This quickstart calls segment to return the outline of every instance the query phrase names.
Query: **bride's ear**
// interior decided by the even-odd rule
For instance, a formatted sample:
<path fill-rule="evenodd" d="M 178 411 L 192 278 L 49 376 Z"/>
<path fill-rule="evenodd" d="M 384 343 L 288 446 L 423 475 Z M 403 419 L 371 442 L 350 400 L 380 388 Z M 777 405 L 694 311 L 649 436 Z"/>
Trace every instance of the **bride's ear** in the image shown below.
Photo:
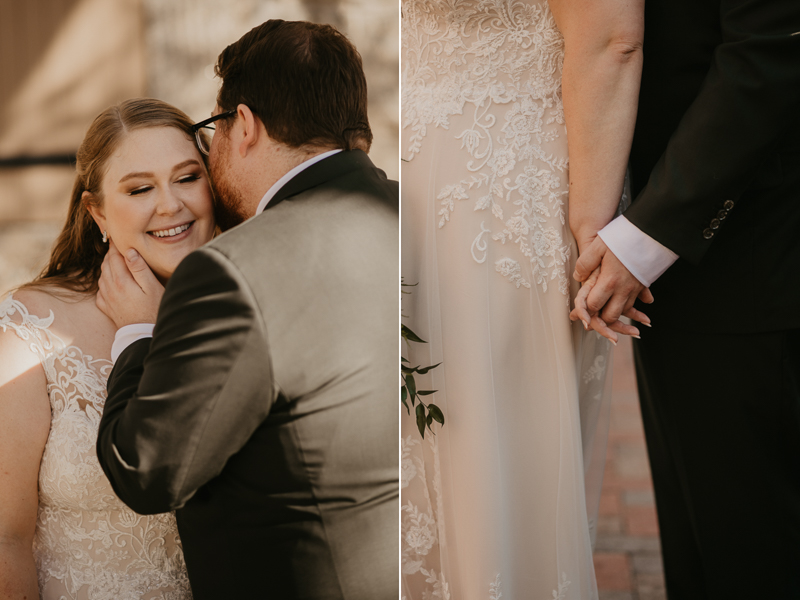
<path fill-rule="evenodd" d="M 101 231 L 107 231 L 106 222 L 102 208 L 92 193 L 88 191 L 84 191 L 81 196 L 81 200 L 87 210 Z"/>

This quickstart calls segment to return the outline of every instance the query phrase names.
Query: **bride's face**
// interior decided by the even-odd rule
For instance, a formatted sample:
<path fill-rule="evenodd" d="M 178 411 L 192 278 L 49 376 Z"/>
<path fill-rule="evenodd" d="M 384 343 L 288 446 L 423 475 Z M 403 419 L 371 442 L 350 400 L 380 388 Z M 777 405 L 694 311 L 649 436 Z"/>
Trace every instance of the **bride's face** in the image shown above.
<path fill-rule="evenodd" d="M 92 213 L 100 228 L 105 231 L 122 254 L 132 247 L 143 257 L 156 276 L 163 282 L 169 278 L 183 258 L 212 238 L 215 227 L 211 193 L 207 173 L 196 145 L 179 129 L 171 127 L 152 127 L 132 131 L 126 134 L 114 153 L 108 159 L 102 185 L 103 195 L 102 205 L 92 209 Z"/>

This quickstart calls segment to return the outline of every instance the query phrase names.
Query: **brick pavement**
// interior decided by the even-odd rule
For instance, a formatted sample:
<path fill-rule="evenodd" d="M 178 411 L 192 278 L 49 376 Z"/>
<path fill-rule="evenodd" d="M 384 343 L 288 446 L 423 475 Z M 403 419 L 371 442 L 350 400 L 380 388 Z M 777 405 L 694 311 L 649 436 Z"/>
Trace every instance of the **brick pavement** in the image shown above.
<path fill-rule="evenodd" d="M 646 452 L 633 365 L 631 339 L 621 335 L 622 339 L 614 352 L 613 392 L 608 450 L 598 522 L 598 534 L 594 560 L 601 600 L 666 600 L 664 586 L 657 524 L 649 465 Z"/>

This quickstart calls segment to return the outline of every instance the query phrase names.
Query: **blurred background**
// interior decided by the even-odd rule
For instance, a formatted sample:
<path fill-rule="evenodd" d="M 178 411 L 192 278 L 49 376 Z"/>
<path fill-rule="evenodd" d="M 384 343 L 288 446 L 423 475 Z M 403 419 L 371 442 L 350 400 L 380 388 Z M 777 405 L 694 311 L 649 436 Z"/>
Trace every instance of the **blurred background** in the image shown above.
<path fill-rule="evenodd" d="M 370 120 L 374 136 L 370 158 L 393 179 L 398 179 L 398 96 L 399 1 L 391 0 L 124 0 L 0 0 L 0 297 L 11 288 L 31 279 L 43 266 L 55 238 L 62 227 L 73 179 L 74 154 L 93 118 L 105 108 L 126 98 L 142 96 L 156 97 L 176 105 L 197 121 L 209 117 L 214 105 L 219 82 L 212 74 L 218 53 L 256 25 L 272 18 L 330 23 L 345 33 L 362 54 L 369 88 Z"/>

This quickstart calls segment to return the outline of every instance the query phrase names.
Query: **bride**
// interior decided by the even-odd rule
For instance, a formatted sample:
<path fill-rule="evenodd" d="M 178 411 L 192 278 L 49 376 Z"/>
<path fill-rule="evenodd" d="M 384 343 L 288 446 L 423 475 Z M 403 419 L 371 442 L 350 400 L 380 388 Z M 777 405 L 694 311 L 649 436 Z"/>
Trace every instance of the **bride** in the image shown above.
<path fill-rule="evenodd" d="M 402 419 L 402 552 L 403 596 L 409 599 L 475 600 L 582 600 L 598 598 L 592 562 L 592 544 L 604 461 L 610 344 L 589 328 L 616 342 L 619 333 L 637 335 L 637 328 L 617 322 L 609 327 L 583 309 L 590 283 L 579 292 L 571 276 L 578 250 L 587 246 L 619 207 L 634 124 L 641 65 L 643 0 L 404 0 L 402 37 L 403 237 L 403 275 L 406 282 L 419 284 L 403 303 L 409 327 L 430 342 L 410 349 L 412 364 L 438 364 L 418 386 L 437 390 L 434 402 L 443 410 L 447 424 L 421 440 L 412 417 Z M 570 324 L 570 299 L 576 299 L 583 324 Z M 628 315 L 647 323 L 645 315 L 629 311 Z"/>
<path fill-rule="evenodd" d="M 96 459 L 95 446 L 111 366 L 111 347 L 116 327 L 95 305 L 100 267 L 111 239 L 121 251 L 136 248 L 163 284 L 186 255 L 212 238 L 215 227 L 211 194 L 205 159 L 198 150 L 191 121 L 182 111 L 156 99 L 133 99 L 106 110 L 92 123 L 77 153 L 77 175 L 65 224 L 42 275 L 0 302 L 0 589 L 2 598 L 85 599 L 183 599 L 192 597 L 173 513 L 141 517 L 126 507 L 114 494 Z"/>

